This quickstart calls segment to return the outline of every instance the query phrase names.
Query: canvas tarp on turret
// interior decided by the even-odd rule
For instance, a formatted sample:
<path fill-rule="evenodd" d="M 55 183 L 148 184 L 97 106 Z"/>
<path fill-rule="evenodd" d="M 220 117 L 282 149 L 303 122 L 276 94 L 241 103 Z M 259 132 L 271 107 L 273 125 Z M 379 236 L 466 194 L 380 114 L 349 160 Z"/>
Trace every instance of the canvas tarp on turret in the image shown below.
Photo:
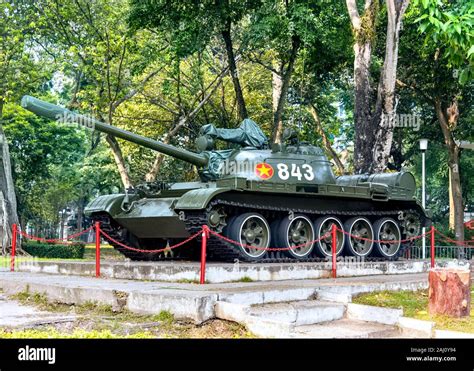
<path fill-rule="evenodd" d="M 200 135 L 208 135 L 213 138 L 223 140 L 227 142 L 238 144 L 244 147 L 254 147 L 258 149 L 263 149 L 268 148 L 268 139 L 256 123 L 250 119 L 246 119 L 240 124 L 239 128 L 233 129 L 229 129 L 217 128 L 211 124 L 204 125 L 200 131 Z"/>

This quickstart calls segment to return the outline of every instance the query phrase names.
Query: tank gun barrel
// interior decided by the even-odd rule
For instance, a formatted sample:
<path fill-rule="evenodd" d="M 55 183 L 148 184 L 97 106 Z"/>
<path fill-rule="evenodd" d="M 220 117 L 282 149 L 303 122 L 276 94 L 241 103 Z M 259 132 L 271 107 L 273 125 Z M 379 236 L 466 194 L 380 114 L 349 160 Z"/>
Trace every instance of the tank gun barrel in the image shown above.
<path fill-rule="evenodd" d="M 169 145 L 153 139 L 149 138 L 106 124 L 88 116 L 79 114 L 62 107 L 40 100 L 31 96 L 24 95 L 21 101 L 21 106 L 39 116 L 53 120 L 59 120 L 63 122 L 75 123 L 98 130 L 99 131 L 131 142 L 193 164 L 200 167 L 207 165 L 208 159 L 205 155 L 196 153 Z"/>

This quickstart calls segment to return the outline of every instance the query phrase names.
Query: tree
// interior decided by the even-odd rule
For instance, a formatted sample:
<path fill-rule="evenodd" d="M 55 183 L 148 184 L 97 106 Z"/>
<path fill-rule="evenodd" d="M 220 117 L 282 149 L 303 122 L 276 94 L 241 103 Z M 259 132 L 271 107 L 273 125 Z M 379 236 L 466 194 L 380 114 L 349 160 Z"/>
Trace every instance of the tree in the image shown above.
<path fill-rule="evenodd" d="M 91 2 L 84 0 L 43 0 L 35 2 L 34 11 L 39 14 L 38 21 L 42 23 L 43 39 L 40 45 L 59 48 L 64 72 L 73 74 L 75 87 L 67 105 L 72 108 L 89 110 L 94 116 L 113 125 L 116 112 L 122 104 L 144 89 L 145 85 L 161 70 L 162 66 L 157 60 L 159 46 L 163 51 L 168 45 L 157 43 L 155 35 L 145 31 L 138 34 L 130 34 L 125 16 L 128 14 L 127 1 L 121 0 Z M 109 145 L 125 188 L 130 188 L 132 184 L 126 162 L 119 143 L 115 137 L 106 134 L 106 140 Z"/>
<path fill-rule="evenodd" d="M 371 172 L 381 172 L 385 170 L 388 164 L 392 143 L 396 112 L 395 97 L 395 87 L 398 57 L 399 34 L 404 14 L 408 6 L 409 0 L 386 0 L 387 22 L 385 54 L 375 98 L 372 90 L 370 69 L 372 60 L 372 46 L 377 33 L 376 25 L 380 7 L 379 0 L 364 0 L 364 12 L 360 15 L 356 0 L 346 0 L 354 35 L 354 80 L 355 98 L 354 109 L 355 137 L 354 164 L 356 171 L 360 173 Z"/>
<path fill-rule="evenodd" d="M 59 212 L 65 208 L 75 206 L 80 219 L 85 205 L 90 199 L 104 192 L 111 192 L 113 187 L 117 188 L 120 181 L 116 168 L 105 150 L 105 145 L 99 145 L 92 154 L 88 154 L 88 148 L 92 137 L 82 130 L 71 125 L 62 124 L 41 118 L 14 104 L 9 104 L 5 106 L 3 121 L 5 133 L 11 146 L 12 169 L 14 182 L 18 195 L 18 209 L 21 225 L 33 227 L 36 235 L 55 237 L 56 228 L 59 222 Z M 82 229 L 82 221 L 77 220 L 77 229 Z"/>
<path fill-rule="evenodd" d="M 34 53 L 29 44 L 30 40 L 25 36 L 32 32 L 36 26 L 27 13 L 28 4 L 21 2 L 17 4 L 13 1 L 1 1 L 0 6 L 0 73 L 2 77 L 0 81 L 0 231 L 2 238 L 2 253 L 6 253 L 6 248 L 10 245 L 12 225 L 18 222 L 16 194 L 12 175 L 9 145 L 3 129 L 3 113 L 5 105 L 9 102 L 16 99 L 27 90 L 43 81 L 43 77 L 38 67 L 45 61 L 35 61 Z"/>
<path fill-rule="evenodd" d="M 291 79 L 300 50 L 311 45 L 317 37 L 318 32 L 317 17 L 322 8 L 313 5 L 313 1 L 264 1 L 262 6 L 252 14 L 248 27 L 244 28 L 246 51 L 250 60 L 263 66 L 272 74 L 272 100 L 273 124 L 271 137 L 273 143 L 280 143 L 283 130 L 283 120 L 284 108 L 287 101 Z"/>
<path fill-rule="evenodd" d="M 464 240 L 464 213 L 460 169 L 460 148 L 456 142 L 455 135 L 460 116 L 459 101 L 467 98 L 466 85 L 471 82 L 474 75 L 474 36 L 471 31 L 474 20 L 474 4 L 461 1 L 453 1 L 415 0 L 416 10 L 419 16 L 416 21 L 420 22 L 419 32 L 425 34 L 430 43 L 425 43 L 424 54 L 431 57 L 435 80 L 431 83 L 432 91 L 423 94 L 433 107 L 440 126 L 448 153 L 448 159 L 450 191 L 450 209 L 453 215 L 456 240 Z M 453 77 L 453 69 L 459 74 L 458 85 Z M 411 87 L 417 86 L 411 83 Z"/>
<path fill-rule="evenodd" d="M 131 24 L 137 29 L 150 27 L 157 30 L 167 37 L 171 38 L 178 56 L 182 57 L 190 55 L 197 51 L 202 51 L 212 38 L 219 35 L 224 43 L 229 71 L 233 84 L 238 110 L 238 116 L 240 120 L 247 118 L 248 114 L 238 70 L 232 33 L 232 26 L 252 10 L 258 8 L 261 0 L 245 0 L 241 1 L 223 0 L 219 1 L 207 0 L 198 2 L 191 0 L 171 2 L 164 0 L 145 2 L 138 0 L 131 0 L 131 11 L 129 19 Z"/>

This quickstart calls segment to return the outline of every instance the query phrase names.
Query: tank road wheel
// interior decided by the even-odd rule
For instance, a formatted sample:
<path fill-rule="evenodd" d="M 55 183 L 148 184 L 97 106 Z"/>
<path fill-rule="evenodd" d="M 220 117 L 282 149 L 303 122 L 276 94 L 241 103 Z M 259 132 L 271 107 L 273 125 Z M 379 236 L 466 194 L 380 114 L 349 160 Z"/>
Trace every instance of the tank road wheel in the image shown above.
<path fill-rule="evenodd" d="M 371 252 L 373 248 L 373 241 L 371 241 L 355 238 L 357 237 L 361 237 L 365 239 L 373 240 L 374 234 L 372 226 L 369 220 L 365 218 L 361 217 L 355 217 L 348 220 L 344 223 L 344 230 L 349 233 L 356 237 L 347 236 L 345 243 L 345 250 L 349 255 L 363 257 L 368 256 Z"/>
<path fill-rule="evenodd" d="M 315 251 L 318 256 L 324 257 L 328 257 L 332 256 L 332 238 L 331 234 L 332 226 L 334 223 L 339 230 L 343 230 L 343 226 L 340 220 L 335 217 L 330 216 L 318 218 L 315 222 L 314 228 L 316 232 L 316 239 L 321 239 L 320 241 L 316 242 L 315 247 Z M 339 255 L 343 249 L 344 243 L 345 238 L 344 233 L 338 230 L 336 233 L 336 254 Z M 325 238 L 322 239 L 321 238 L 327 234 Z"/>
<path fill-rule="evenodd" d="M 208 224 L 211 228 L 212 229 L 218 233 L 221 233 L 225 226 L 227 225 L 226 220 L 227 215 L 223 207 L 218 207 L 216 208 L 212 208 L 208 215 Z"/>
<path fill-rule="evenodd" d="M 409 238 L 417 236 L 421 233 L 421 221 L 418 215 L 409 213 L 411 214 L 406 215 L 404 219 L 402 220 L 401 224 L 403 228 L 403 234 L 407 237 L 405 238 Z"/>
<path fill-rule="evenodd" d="M 234 218 L 228 227 L 228 237 L 246 246 L 234 245 L 234 248 L 239 249 L 240 252 L 243 258 L 247 260 L 257 260 L 262 258 L 266 253 L 266 249 L 270 243 L 270 228 L 265 218 L 261 215 L 257 213 L 245 213 Z"/>
<path fill-rule="evenodd" d="M 383 257 L 389 259 L 395 259 L 400 250 L 401 244 L 400 242 L 392 243 L 389 241 L 397 241 L 401 240 L 401 232 L 399 227 L 395 220 L 388 218 L 383 218 L 376 221 L 373 226 L 375 233 L 375 240 L 386 241 L 388 242 L 374 242 L 374 251 L 375 255 Z"/>
<path fill-rule="evenodd" d="M 308 257 L 311 253 L 314 246 L 314 242 L 312 242 L 300 247 L 292 248 L 294 246 L 302 245 L 315 239 L 314 235 L 315 235 L 313 224 L 305 215 L 296 215 L 292 218 L 286 217 L 281 220 L 275 233 L 276 237 L 275 242 L 278 247 L 285 247 L 290 249 L 284 251 L 290 258 L 300 259 Z"/>

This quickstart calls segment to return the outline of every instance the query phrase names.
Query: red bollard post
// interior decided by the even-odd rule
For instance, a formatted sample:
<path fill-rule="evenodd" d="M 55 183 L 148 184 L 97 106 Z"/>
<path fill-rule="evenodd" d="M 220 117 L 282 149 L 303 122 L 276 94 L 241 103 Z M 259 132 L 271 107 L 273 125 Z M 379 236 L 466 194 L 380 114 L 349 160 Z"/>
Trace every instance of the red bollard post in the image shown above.
<path fill-rule="evenodd" d="M 96 278 L 100 278 L 100 222 L 96 222 L 95 224 L 95 228 L 96 236 L 95 234 L 96 244 Z"/>
<path fill-rule="evenodd" d="M 15 257 L 16 253 L 17 233 L 17 224 L 14 223 L 12 226 L 12 241 L 11 260 L 11 271 L 14 272 L 15 268 Z"/>
<path fill-rule="evenodd" d="M 337 277 L 337 271 L 336 252 L 336 245 L 337 247 L 336 238 L 336 225 L 334 224 L 332 224 L 332 232 L 331 230 L 332 238 L 332 277 L 335 278 Z"/>
<path fill-rule="evenodd" d="M 207 225 L 203 225 L 202 228 L 202 235 L 201 254 L 201 258 L 200 279 L 200 284 L 204 284 L 205 282 L 206 261 L 207 240 L 207 239 L 209 235 L 209 230 Z"/>
<path fill-rule="evenodd" d="M 433 225 L 432 224 L 430 233 L 431 247 L 431 268 L 434 268 L 435 266 L 435 229 Z"/>

